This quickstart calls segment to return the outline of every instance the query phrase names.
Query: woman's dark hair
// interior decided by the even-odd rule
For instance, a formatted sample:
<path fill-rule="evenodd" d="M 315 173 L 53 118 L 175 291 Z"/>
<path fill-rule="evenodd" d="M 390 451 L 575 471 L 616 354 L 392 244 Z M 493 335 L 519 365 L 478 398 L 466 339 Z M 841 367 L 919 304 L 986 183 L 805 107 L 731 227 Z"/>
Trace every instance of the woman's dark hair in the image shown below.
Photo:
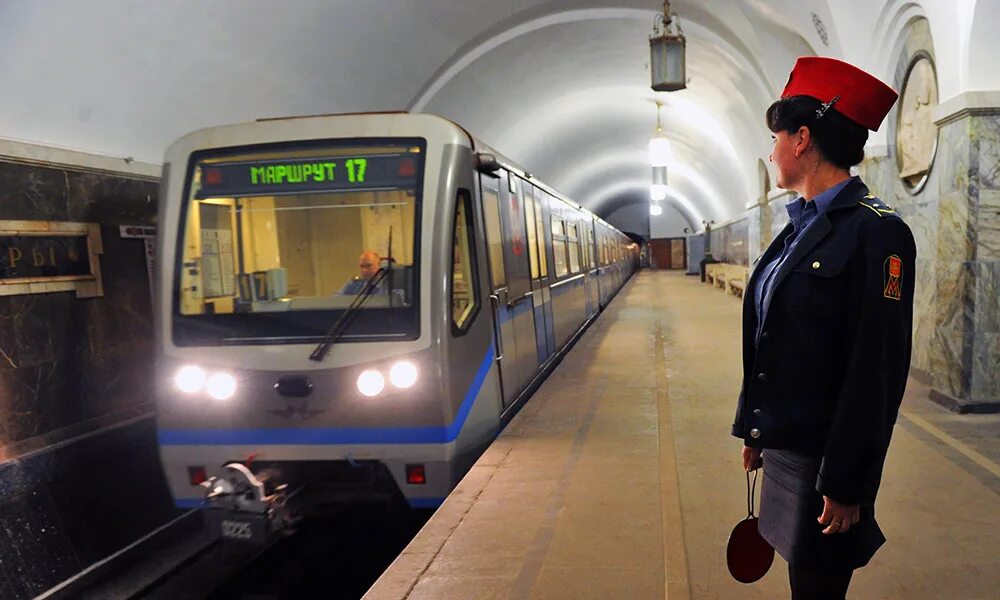
<path fill-rule="evenodd" d="M 766 126 L 774 133 L 784 131 L 790 134 L 797 132 L 801 126 L 806 126 L 824 158 L 835 165 L 846 169 L 861 162 L 864 157 L 864 146 L 868 138 L 867 128 L 852 121 L 836 110 L 835 105 L 827 110 L 822 117 L 817 117 L 817 111 L 823 106 L 820 101 L 808 96 L 795 96 L 776 101 L 766 110 Z"/>

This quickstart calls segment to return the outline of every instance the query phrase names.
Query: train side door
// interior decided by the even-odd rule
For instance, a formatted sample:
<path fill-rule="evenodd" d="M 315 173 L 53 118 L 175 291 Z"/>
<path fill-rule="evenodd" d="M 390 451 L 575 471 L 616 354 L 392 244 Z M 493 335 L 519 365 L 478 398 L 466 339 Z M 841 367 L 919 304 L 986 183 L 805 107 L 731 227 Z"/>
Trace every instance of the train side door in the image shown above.
<path fill-rule="evenodd" d="M 519 380 L 516 359 L 516 349 L 513 325 L 509 318 L 505 303 L 508 293 L 507 278 L 505 265 L 504 238 L 501 220 L 499 188 L 501 184 L 506 185 L 506 180 L 484 175 L 480 175 L 483 214 L 490 269 L 490 301 L 494 331 L 494 345 L 495 359 L 499 373 L 504 407 L 508 406 L 517 397 Z"/>
<path fill-rule="evenodd" d="M 594 235 L 594 222 L 592 217 L 585 217 L 583 224 L 584 231 L 582 237 L 581 244 L 583 248 L 583 269 L 586 274 L 585 277 L 587 312 L 588 317 L 592 315 L 596 312 L 598 304 L 598 293 L 597 275 L 595 258 Z"/>
<path fill-rule="evenodd" d="M 523 187 L 524 209 L 527 231 L 531 277 L 532 302 L 535 327 L 538 364 L 543 364 L 554 351 L 554 339 L 552 327 L 550 279 L 547 254 L 546 231 L 543 206 L 547 204 L 545 192 L 527 183 L 522 182 Z"/>
<path fill-rule="evenodd" d="M 507 279 L 506 298 L 500 297 L 506 309 L 505 317 L 512 326 L 516 356 L 519 392 L 525 388 L 537 372 L 538 358 L 533 311 L 533 291 L 531 285 L 531 276 L 523 191 L 519 176 L 500 170 L 500 213 L 504 239 L 504 256 Z M 510 354 L 510 345 L 505 351 Z"/>

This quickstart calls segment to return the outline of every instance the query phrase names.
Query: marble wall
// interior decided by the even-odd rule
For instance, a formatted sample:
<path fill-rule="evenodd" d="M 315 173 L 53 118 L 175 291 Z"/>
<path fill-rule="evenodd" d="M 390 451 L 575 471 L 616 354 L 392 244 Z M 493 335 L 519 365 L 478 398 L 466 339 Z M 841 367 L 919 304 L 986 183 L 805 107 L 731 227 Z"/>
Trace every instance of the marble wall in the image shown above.
<path fill-rule="evenodd" d="M 710 231 L 710 251 L 715 259 L 721 262 L 746 266 L 750 264 L 748 260 L 749 244 L 749 227 L 750 219 L 747 215 L 736 220 L 714 228 Z"/>
<path fill-rule="evenodd" d="M 927 182 L 916 194 L 906 189 L 898 177 L 894 156 L 866 160 L 860 172 L 874 193 L 883 198 L 909 225 L 916 240 L 917 254 L 914 307 L 913 373 L 932 385 L 934 398 L 951 408 L 963 412 L 982 412 L 1000 410 L 1000 371 L 995 367 L 1000 360 L 1000 114 L 977 113 L 954 116 L 940 123 L 937 157 Z"/>
<path fill-rule="evenodd" d="M 940 124 L 936 161 L 924 185 L 912 190 L 901 182 L 892 148 L 887 155 L 869 157 L 856 169 L 873 193 L 895 209 L 911 228 L 917 247 L 915 282 L 912 374 L 932 385 L 934 398 L 951 408 L 963 412 L 996 412 L 1000 407 L 1000 319 L 1000 108 L 993 114 L 983 111 L 953 117 Z M 710 234 L 713 257 L 724 262 L 751 264 L 757 257 L 759 244 L 766 246 L 788 223 L 785 206 L 794 195 L 784 193 L 762 206 L 752 207 L 740 219 L 714 228 Z M 769 214 L 770 231 L 764 231 Z"/>
<path fill-rule="evenodd" d="M 101 227 L 104 254 L 100 258 L 105 296 L 83 300 L 68 292 L 0 297 L 0 461 L 77 435 L 149 412 L 152 406 L 152 318 L 143 239 L 121 239 L 118 228 L 121 224 L 151 225 L 155 224 L 157 183 L 153 181 L 0 160 L 0 220 L 72 221 L 98 223 Z"/>
<path fill-rule="evenodd" d="M 859 168 L 859 173 L 872 192 L 884 201 L 900 215 L 910 228 L 914 236 L 917 251 L 915 281 L 913 347 L 912 366 L 918 376 L 928 381 L 932 370 L 931 357 L 936 322 L 934 302 L 938 292 L 935 283 L 938 260 L 938 218 L 939 200 L 938 183 L 945 170 L 941 156 L 949 153 L 939 141 L 939 162 L 932 171 L 925 186 L 916 193 L 911 193 L 903 184 L 897 175 L 898 170 L 894 156 L 884 156 L 867 159 Z"/>

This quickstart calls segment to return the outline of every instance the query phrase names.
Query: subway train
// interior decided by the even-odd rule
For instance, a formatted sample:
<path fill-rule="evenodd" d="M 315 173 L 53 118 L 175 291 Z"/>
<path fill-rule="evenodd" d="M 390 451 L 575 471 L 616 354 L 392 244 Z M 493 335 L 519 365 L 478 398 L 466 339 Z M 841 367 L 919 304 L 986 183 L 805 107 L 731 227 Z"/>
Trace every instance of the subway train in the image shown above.
<path fill-rule="evenodd" d="M 156 315 L 158 446 L 167 481 L 178 507 L 203 506 L 208 488 L 234 464 L 274 488 L 307 490 L 314 506 L 392 496 L 414 507 L 437 507 L 576 338 L 638 268 L 638 248 L 627 236 L 523 171 L 453 122 L 427 114 L 368 113 L 275 119 L 198 130 L 175 142 L 165 156 L 158 224 Z"/>

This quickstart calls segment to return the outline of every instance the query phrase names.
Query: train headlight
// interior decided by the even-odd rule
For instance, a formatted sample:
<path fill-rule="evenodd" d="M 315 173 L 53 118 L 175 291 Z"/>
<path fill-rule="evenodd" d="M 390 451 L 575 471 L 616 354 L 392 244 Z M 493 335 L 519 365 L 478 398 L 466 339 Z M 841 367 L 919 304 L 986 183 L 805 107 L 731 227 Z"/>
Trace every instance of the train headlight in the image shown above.
<path fill-rule="evenodd" d="M 389 377 L 392 384 L 399 388 L 405 389 L 411 387 L 416 383 L 418 374 L 416 366 L 412 362 L 406 361 L 401 361 L 394 364 L 390 371 Z"/>
<path fill-rule="evenodd" d="M 174 379 L 175 386 L 181 391 L 190 394 L 196 393 L 202 390 L 206 384 L 207 376 L 204 370 L 196 366 L 190 365 L 183 367 L 176 372 Z"/>
<path fill-rule="evenodd" d="M 234 377 L 227 373 L 222 372 L 215 373 L 208 378 L 206 388 L 209 396 L 217 400 L 225 400 L 233 396 L 236 390 L 237 385 Z"/>
<path fill-rule="evenodd" d="M 385 386 L 385 380 L 382 374 L 378 371 L 369 369 L 362 372 L 359 376 L 357 382 L 358 390 L 364 395 L 370 397 L 374 397 L 383 391 Z"/>

